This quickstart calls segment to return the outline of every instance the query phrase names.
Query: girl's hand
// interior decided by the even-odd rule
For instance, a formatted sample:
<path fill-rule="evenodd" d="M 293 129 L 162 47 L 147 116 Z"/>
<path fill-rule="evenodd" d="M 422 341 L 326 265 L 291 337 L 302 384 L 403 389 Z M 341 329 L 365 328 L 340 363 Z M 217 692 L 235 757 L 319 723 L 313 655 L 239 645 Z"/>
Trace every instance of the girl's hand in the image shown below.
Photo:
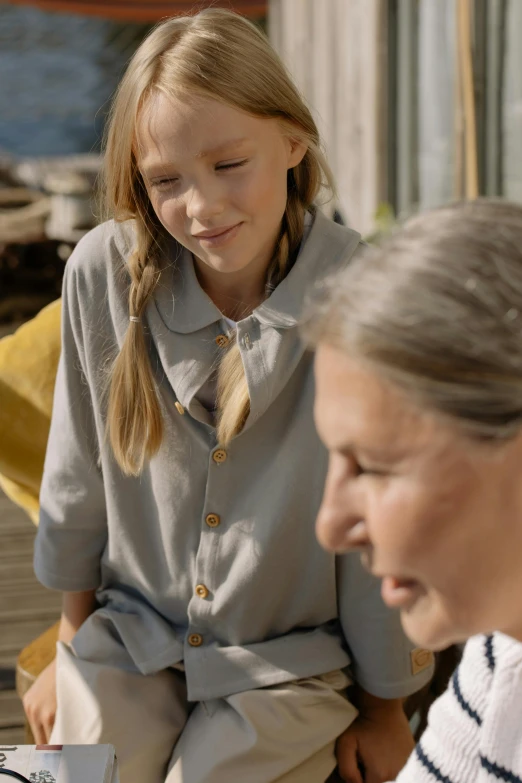
<path fill-rule="evenodd" d="M 56 658 L 43 670 L 23 698 L 23 704 L 36 744 L 48 744 L 51 733 L 55 720 L 57 701 L 56 686 Z M 59 641 L 69 644 L 83 623 L 94 611 L 96 607 L 95 589 L 85 591 L 63 593 L 62 606 L 62 612 L 58 636 Z"/>
<path fill-rule="evenodd" d="M 347 783 L 384 783 L 394 781 L 406 762 L 415 745 L 408 721 L 402 707 L 402 700 L 387 700 L 375 699 L 375 706 L 359 706 L 359 716 L 353 723 L 339 738 L 337 744 L 337 755 L 340 777 Z"/>
<path fill-rule="evenodd" d="M 36 744 L 48 744 L 55 719 L 57 698 L 56 697 L 56 658 L 40 674 L 23 698 L 23 704 Z"/>

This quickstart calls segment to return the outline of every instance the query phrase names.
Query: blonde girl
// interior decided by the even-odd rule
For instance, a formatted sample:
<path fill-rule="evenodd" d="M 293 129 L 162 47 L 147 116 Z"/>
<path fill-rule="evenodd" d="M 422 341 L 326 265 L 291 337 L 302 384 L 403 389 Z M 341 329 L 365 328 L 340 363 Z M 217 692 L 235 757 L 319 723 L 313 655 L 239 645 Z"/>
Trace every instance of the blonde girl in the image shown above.
<path fill-rule="evenodd" d="M 313 368 L 297 328 L 306 291 L 325 275 L 346 264 L 360 243 L 358 233 L 330 222 L 314 205 L 320 189 L 331 182 L 313 119 L 265 37 L 253 24 L 230 12 L 209 10 L 194 16 L 169 19 L 155 29 L 134 56 L 115 98 L 106 145 L 106 196 L 113 218 L 87 235 L 68 262 L 64 284 L 62 351 L 42 492 L 34 569 L 44 585 L 65 592 L 56 662 L 43 673 L 24 702 L 37 739 L 67 743 L 113 742 L 119 757 L 122 783 L 323 782 L 336 767 L 335 742 L 343 780 L 378 783 L 398 771 L 413 744 L 400 699 L 425 684 L 430 671 L 413 674 L 411 652 L 395 614 L 384 609 L 377 585 L 352 556 L 336 558 L 322 551 L 314 539 L 314 522 L 321 498 L 328 457 L 313 428 Z M 347 691 L 351 676 L 357 682 L 349 701 Z"/>

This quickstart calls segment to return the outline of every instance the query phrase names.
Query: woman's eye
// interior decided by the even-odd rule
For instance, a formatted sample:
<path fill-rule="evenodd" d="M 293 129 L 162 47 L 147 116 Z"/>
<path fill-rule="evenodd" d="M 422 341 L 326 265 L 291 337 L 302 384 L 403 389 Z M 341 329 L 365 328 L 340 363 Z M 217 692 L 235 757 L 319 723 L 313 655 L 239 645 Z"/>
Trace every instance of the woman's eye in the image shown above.
<path fill-rule="evenodd" d="M 358 477 L 366 474 L 367 472 L 358 462 L 354 462 L 354 472 L 356 477 Z"/>
<path fill-rule="evenodd" d="M 235 162 L 223 164 L 219 164 L 216 166 L 216 170 L 226 170 L 238 168 L 244 166 L 247 162 L 248 164 L 248 159 L 243 160 Z"/>
<path fill-rule="evenodd" d="M 372 476 L 376 477 L 385 475 L 384 471 L 370 468 L 372 467 L 362 465 L 358 462 L 354 462 L 355 477 L 364 476 Z"/>

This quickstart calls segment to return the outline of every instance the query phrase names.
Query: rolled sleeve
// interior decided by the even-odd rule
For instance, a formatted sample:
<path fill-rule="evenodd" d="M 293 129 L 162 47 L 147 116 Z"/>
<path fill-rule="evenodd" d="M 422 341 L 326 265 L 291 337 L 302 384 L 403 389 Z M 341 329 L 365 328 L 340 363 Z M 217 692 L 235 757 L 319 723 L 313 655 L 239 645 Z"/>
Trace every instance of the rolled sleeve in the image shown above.
<path fill-rule="evenodd" d="M 363 568 L 358 553 L 338 556 L 337 570 L 339 613 L 343 632 L 351 654 L 354 678 L 362 688 L 377 697 L 390 699 L 406 697 L 422 688 L 432 677 L 434 668 L 431 664 L 414 675 L 415 646 L 407 638 L 401 625 L 399 612 L 389 609 L 382 600 L 380 592 L 380 580 L 376 579 Z"/>
<path fill-rule="evenodd" d="M 100 583 L 100 561 L 107 542 L 107 527 L 104 491 L 101 472 L 98 462 L 98 439 L 95 425 L 92 401 L 83 352 L 81 310 L 74 267 L 68 262 L 64 279 L 62 319 L 62 350 L 57 373 L 51 424 L 46 454 L 40 498 L 40 519 L 35 543 L 34 568 L 37 577 L 46 587 L 66 591 L 83 591 L 97 588 Z"/>

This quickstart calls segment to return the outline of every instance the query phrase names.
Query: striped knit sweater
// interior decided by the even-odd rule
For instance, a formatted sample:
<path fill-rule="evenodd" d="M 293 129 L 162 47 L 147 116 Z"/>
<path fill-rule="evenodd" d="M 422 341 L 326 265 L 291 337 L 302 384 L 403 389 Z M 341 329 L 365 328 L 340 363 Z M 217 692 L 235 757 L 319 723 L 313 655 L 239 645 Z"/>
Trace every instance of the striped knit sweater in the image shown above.
<path fill-rule="evenodd" d="M 407 764 L 397 779 L 397 783 L 522 783 L 522 644 L 502 634 L 486 637 L 477 635 L 467 643 L 462 660 L 446 692 L 435 702 L 430 711 L 428 727 Z"/>

